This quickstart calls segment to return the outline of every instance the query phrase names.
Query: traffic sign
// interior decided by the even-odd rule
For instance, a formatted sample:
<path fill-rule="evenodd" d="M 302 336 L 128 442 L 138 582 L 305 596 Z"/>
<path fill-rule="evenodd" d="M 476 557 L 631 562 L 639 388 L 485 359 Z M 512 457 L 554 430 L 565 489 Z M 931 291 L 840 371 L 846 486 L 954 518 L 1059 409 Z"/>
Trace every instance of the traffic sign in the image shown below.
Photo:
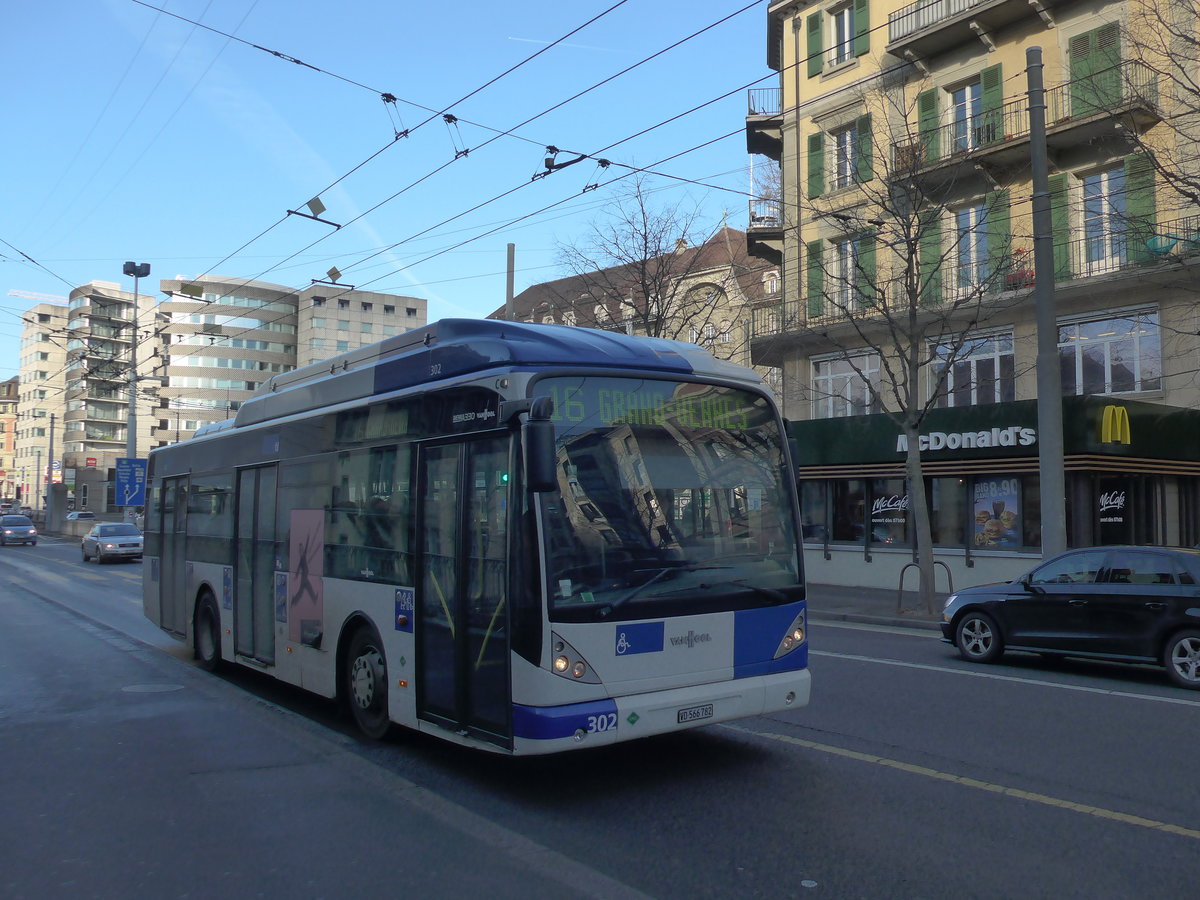
<path fill-rule="evenodd" d="M 117 506 L 144 506 L 146 501 L 147 460 L 135 458 L 117 458 L 116 465 L 115 502 Z"/>

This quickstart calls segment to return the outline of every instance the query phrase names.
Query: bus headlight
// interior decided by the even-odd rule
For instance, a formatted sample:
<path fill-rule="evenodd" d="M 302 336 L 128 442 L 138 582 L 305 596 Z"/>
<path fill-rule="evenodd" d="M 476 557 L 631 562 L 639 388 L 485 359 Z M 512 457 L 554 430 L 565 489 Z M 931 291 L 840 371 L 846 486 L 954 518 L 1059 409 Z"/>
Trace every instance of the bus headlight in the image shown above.
<path fill-rule="evenodd" d="M 807 636 L 806 627 L 806 611 L 800 611 L 786 631 L 778 646 L 773 658 L 777 659 L 791 652 L 805 644 Z"/>
<path fill-rule="evenodd" d="M 595 684 L 600 683 L 600 679 L 582 656 L 571 645 L 556 634 L 552 633 L 551 638 L 552 657 L 551 668 L 554 673 L 569 680 Z"/>

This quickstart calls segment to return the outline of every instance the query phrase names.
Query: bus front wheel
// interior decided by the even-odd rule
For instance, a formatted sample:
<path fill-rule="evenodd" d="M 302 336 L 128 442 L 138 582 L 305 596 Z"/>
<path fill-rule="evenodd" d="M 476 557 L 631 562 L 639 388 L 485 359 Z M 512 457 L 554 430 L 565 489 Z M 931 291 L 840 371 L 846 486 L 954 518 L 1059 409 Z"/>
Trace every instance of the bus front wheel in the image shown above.
<path fill-rule="evenodd" d="M 388 689 L 386 665 L 379 639 L 372 629 L 362 627 L 356 631 L 350 642 L 346 656 L 344 680 L 347 701 L 356 724 L 360 731 L 370 739 L 379 740 L 387 734 L 390 724 L 388 713 Z"/>
<path fill-rule="evenodd" d="M 220 618 L 215 599 L 211 593 L 206 591 L 201 597 L 197 606 L 194 631 L 195 655 L 202 668 L 210 672 L 215 671 L 221 660 Z"/>

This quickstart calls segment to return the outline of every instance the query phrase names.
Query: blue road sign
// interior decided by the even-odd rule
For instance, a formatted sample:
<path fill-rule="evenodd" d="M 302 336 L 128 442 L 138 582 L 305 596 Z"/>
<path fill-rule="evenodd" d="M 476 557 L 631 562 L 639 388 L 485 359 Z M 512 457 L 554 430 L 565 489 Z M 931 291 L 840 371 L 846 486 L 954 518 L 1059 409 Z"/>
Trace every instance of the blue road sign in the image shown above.
<path fill-rule="evenodd" d="M 145 506 L 146 500 L 147 460 L 135 458 L 117 458 L 116 465 L 115 501 L 117 506 Z"/>

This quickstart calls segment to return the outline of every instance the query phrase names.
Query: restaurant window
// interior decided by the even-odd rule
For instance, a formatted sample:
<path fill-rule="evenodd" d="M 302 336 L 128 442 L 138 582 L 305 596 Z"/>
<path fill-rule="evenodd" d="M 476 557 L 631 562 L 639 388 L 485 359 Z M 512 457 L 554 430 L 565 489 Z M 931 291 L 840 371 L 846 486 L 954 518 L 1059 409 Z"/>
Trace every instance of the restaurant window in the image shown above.
<path fill-rule="evenodd" d="M 929 478 L 927 493 L 929 505 L 932 540 L 935 546 L 962 547 L 965 539 L 966 503 L 965 479 L 952 477 Z"/>
<path fill-rule="evenodd" d="M 827 516 L 830 481 L 805 481 L 800 483 L 800 499 L 802 534 L 804 541 L 823 542 L 828 538 Z"/>
<path fill-rule="evenodd" d="M 833 540 L 862 542 L 865 516 L 865 502 L 864 481 L 857 479 L 836 481 L 833 485 Z"/>
<path fill-rule="evenodd" d="M 870 513 L 871 543 L 882 546 L 902 547 L 908 545 L 908 513 L 910 501 L 905 480 L 901 478 L 893 479 L 873 479 L 871 483 L 871 509 Z"/>
<path fill-rule="evenodd" d="M 975 550 L 1018 550 L 1040 547 L 1040 513 L 1039 482 L 1036 476 L 998 475 L 977 477 L 972 480 L 972 544 Z"/>
<path fill-rule="evenodd" d="M 1149 392 L 1162 390 L 1161 341 L 1157 313 L 1152 310 L 1141 310 L 1118 316 L 1060 324 L 1058 342 L 1063 392 L 1067 395 L 1083 395 Z"/>

